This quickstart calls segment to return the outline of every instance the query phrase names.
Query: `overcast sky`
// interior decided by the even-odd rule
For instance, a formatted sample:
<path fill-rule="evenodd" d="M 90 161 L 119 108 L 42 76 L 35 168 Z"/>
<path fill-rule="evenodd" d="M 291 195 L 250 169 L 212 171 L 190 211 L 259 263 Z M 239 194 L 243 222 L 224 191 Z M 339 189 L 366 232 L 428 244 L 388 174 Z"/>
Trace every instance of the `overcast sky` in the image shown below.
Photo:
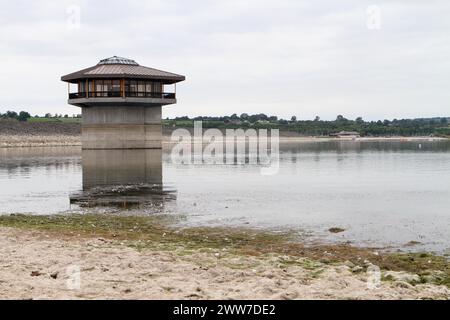
<path fill-rule="evenodd" d="M 80 113 L 78 108 L 67 105 L 67 85 L 59 80 L 62 75 L 96 64 L 100 59 L 116 55 L 131 58 L 143 65 L 185 75 L 187 79 L 177 86 L 178 104 L 164 107 L 163 117 L 181 115 L 223 115 L 235 113 L 265 113 L 286 118 L 295 115 L 301 119 L 311 119 L 318 115 L 323 119 L 334 119 L 338 113 L 352 119 L 361 116 L 367 120 L 420 117 L 450 116 L 450 1 L 408 0 L 401 1 L 327 0 L 304 1 L 296 0 L 226 0 L 107 1 L 1 0 L 0 23 L 0 111 L 26 109 L 33 114 L 56 113 Z M 78 24 L 77 8 L 81 10 Z"/>

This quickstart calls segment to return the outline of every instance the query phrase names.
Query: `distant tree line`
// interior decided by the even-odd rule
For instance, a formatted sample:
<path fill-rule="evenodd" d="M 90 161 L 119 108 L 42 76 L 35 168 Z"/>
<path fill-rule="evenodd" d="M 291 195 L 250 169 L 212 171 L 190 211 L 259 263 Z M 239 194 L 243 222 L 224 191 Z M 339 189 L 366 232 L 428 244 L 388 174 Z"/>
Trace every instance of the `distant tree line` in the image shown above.
<path fill-rule="evenodd" d="M 215 117 L 207 116 L 199 116 L 191 118 L 187 116 L 179 117 L 172 119 L 167 118 L 163 122 L 165 126 L 180 127 L 192 127 L 195 121 L 203 121 L 203 128 L 234 128 L 277 129 L 288 131 L 292 131 L 304 135 L 325 136 L 342 131 L 348 131 L 357 132 L 363 136 L 416 136 L 439 135 L 450 136 L 450 118 L 442 117 L 413 119 L 366 121 L 361 117 L 352 120 L 339 115 L 333 121 L 326 121 L 317 116 L 312 120 L 298 120 L 296 116 L 292 116 L 289 120 L 268 115 L 261 113 L 252 115 L 245 113 L 240 115 L 234 114 L 227 116 L 219 116 Z M 14 119 L 20 121 L 28 121 L 32 116 L 27 111 L 20 111 L 19 113 L 12 111 L 7 111 L 4 113 L 0 113 L 0 119 Z M 46 113 L 44 118 L 54 119 L 55 118 L 69 118 L 70 115 L 54 114 Z M 81 115 L 72 115 L 71 118 L 81 118 Z M 33 116 L 36 118 L 42 118 L 38 116 Z"/>
<path fill-rule="evenodd" d="M 357 132 L 363 136 L 417 136 L 440 135 L 450 135 L 449 118 L 444 117 L 432 118 L 391 120 L 365 121 L 360 117 L 353 120 L 348 119 L 339 114 L 334 121 L 322 121 L 318 115 L 312 120 L 298 120 L 296 116 L 292 116 L 289 120 L 263 114 L 257 114 L 251 115 L 244 113 L 239 116 L 236 114 L 229 116 L 211 117 L 207 116 L 201 116 L 190 118 L 187 116 L 164 120 L 164 124 L 169 126 L 186 127 L 193 126 L 193 121 L 203 121 L 203 128 L 278 128 L 281 130 L 293 131 L 303 135 L 325 136 L 342 131 L 350 131 Z"/>
<path fill-rule="evenodd" d="M 40 116 L 36 115 L 35 116 L 31 116 L 29 112 L 23 111 L 21 111 L 18 113 L 14 111 L 7 111 L 4 113 L 0 113 L 0 119 L 14 119 L 20 121 L 26 121 L 30 118 L 40 118 Z M 47 113 L 44 116 L 44 118 L 70 118 L 68 117 L 77 118 L 81 118 L 80 114 L 70 116 L 67 114 L 64 115 L 56 113 L 55 114 Z"/>
<path fill-rule="evenodd" d="M 15 119 L 19 121 L 28 121 L 26 120 L 32 116 L 27 112 L 25 111 L 21 111 L 18 113 L 14 111 L 7 111 L 3 114 L 4 113 L 0 113 L 0 118 L 5 119 Z"/>
<path fill-rule="evenodd" d="M 66 115 L 56 113 L 52 115 L 51 113 L 46 113 L 44 116 L 44 118 L 70 118 L 68 117 L 77 118 L 81 118 L 81 114 L 74 114 L 71 116 L 67 115 L 69 114 L 64 114 Z M 39 116 L 34 116 L 37 117 Z"/>

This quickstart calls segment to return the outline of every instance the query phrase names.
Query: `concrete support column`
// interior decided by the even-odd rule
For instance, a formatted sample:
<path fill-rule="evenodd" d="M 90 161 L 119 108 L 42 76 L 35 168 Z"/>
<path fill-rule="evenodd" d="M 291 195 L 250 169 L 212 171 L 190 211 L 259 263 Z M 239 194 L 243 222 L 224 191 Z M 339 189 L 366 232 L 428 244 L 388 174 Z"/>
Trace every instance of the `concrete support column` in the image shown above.
<path fill-rule="evenodd" d="M 128 106 L 112 105 L 110 106 L 96 106 L 82 107 L 82 146 L 84 150 L 121 149 L 162 149 L 162 133 L 161 106 Z"/>
<path fill-rule="evenodd" d="M 161 208 L 166 201 L 170 201 L 176 199 L 176 195 L 164 191 L 162 183 L 162 149 L 112 149 L 110 150 L 82 150 L 82 157 L 83 179 L 83 190 L 79 192 L 71 194 L 70 199 L 71 203 L 85 207 L 108 206 L 119 206 L 122 208 L 129 208 L 144 205 L 149 205 Z"/>
<path fill-rule="evenodd" d="M 148 185 L 162 185 L 162 149 L 121 150 L 82 150 L 82 157 L 83 179 L 83 189 L 88 190 L 93 187 L 106 186 L 129 185 L 137 185 L 141 184 Z"/>

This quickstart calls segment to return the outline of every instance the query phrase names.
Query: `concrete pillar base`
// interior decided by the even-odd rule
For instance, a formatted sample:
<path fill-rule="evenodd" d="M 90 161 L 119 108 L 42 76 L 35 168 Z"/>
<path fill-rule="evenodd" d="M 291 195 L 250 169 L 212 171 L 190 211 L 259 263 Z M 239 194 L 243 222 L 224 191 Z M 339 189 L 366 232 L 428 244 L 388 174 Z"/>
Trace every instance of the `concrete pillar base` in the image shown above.
<path fill-rule="evenodd" d="M 162 141 L 161 106 L 91 106 L 82 108 L 82 150 L 134 149 L 162 149 Z"/>
<path fill-rule="evenodd" d="M 82 150 L 82 157 L 83 179 L 83 189 L 86 190 L 95 187 L 105 186 L 149 184 L 162 185 L 162 150 L 157 149 L 155 150 Z"/>

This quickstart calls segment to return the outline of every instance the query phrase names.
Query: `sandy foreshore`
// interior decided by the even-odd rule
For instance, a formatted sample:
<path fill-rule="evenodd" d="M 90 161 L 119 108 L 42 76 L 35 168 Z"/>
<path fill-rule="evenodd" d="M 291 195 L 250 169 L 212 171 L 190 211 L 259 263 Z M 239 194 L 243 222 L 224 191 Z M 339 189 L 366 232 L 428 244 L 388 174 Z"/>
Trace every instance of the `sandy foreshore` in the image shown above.
<path fill-rule="evenodd" d="M 3 217 L 0 229 L 0 298 L 5 299 L 450 299 L 450 289 L 443 285 L 422 282 L 417 274 L 403 271 L 382 271 L 380 283 L 373 282 L 374 276 L 368 270 L 349 261 L 332 263 L 323 258 L 306 255 L 293 255 L 291 250 L 284 252 L 249 252 L 249 244 L 244 251 L 234 251 L 231 245 L 220 245 L 210 242 L 200 247 L 185 247 L 193 238 L 183 238 L 183 242 L 173 242 L 175 237 L 157 228 L 149 246 L 144 245 L 146 237 L 126 237 L 118 230 L 112 236 L 100 231 L 87 234 L 77 229 L 68 229 L 69 222 L 60 230 L 60 221 L 56 221 L 47 230 L 41 220 L 31 228 L 8 223 Z M 356 250 L 362 265 L 372 265 L 362 251 Z M 320 248 L 314 253 L 325 256 L 334 254 L 333 249 Z M 195 232 L 196 240 L 206 234 Z M 239 238 L 230 233 L 229 237 L 233 241 Z M 367 253 L 378 259 L 378 254 Z"/>

